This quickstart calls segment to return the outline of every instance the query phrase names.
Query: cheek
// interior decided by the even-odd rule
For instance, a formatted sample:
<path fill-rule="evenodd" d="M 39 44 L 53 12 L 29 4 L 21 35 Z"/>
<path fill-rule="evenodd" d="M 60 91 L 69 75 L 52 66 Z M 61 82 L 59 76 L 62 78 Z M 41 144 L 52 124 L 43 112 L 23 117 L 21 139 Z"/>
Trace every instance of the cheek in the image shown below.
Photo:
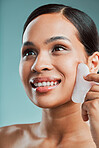
<path fill-rule="evenodd" d="M 61 57 L 57 60 L 57 68 L 63 75 L 63 77 L 67 77 L 65 78 L 70 77 L 76 74 L 76 69 L 78 61 L 76 57 L 72 54 L 68 54 L 68 55 Z"/>
<path fill-rule="evenodd" d="M 71 99 L 69 98 L 71 97 L 75 82 L 76 75 L 76 71 L 78 62 L 76 59 L 76 57 L 72 55 L 67 55 L 69 56 L 64 56 L 66 57 L 60 58 L 60 59 L 57 63 L 59 70 L 62 75 L 62 90 L 63 98 Z"/>
<path fill-rule="evenodd" d="M 19 69 L 20 78 L 21 78 L 23 84 L 26 85 L 28 81 L 29 78 L 30 68 L 29 64 L 26 62 L 20 62 Z"/>

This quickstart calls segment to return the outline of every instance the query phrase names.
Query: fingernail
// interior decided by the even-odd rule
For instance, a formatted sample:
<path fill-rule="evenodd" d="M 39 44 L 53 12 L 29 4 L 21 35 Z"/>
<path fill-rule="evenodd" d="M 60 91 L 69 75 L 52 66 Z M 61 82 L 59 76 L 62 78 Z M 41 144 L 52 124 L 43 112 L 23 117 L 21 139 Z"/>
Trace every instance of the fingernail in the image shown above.
<path fill-rule="evenodd" d="M 87 76 L 83 76 L 84 79 L 87 79 Z"/>

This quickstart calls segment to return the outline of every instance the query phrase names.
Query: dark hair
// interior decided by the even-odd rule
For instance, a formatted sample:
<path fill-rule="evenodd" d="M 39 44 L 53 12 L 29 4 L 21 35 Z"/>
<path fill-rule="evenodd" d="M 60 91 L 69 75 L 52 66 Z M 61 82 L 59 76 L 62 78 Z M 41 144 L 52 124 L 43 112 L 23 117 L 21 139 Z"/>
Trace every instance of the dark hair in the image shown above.
<path fill-rule="evenodd" d="M 37 17 L 43 14 L 56 13 L 62 13 L 73 25 L 77 28 L 80 42 L 84 45 L 86 51 L 89 56 L 93 54 L 96 51 L 98 51 L 98 34 L 96 26 L 93 20 L 85 13 L 77 9 L 67 6 L 59 4 L 47 4 L 49 5 L 45 5 L 41 6 L 33 11 L 27 19 L 25 25 L 24 23 L 23 34 L 24 34 L 26 28 L 31 21 Z"/>

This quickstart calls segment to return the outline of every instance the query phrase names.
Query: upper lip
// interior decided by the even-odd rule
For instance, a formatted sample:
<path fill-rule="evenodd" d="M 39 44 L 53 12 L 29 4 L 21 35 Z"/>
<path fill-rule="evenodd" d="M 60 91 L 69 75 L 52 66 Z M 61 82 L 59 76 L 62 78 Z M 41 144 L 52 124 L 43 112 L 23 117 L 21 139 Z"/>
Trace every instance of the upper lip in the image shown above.
<path fill-rule="evenodd" d="M 38 77 L 31 79 L 30 82 L 33 83 L 43 82 L 50 81 L 61 81 L 61 79 L 60 78 L 50 77 Z"/>

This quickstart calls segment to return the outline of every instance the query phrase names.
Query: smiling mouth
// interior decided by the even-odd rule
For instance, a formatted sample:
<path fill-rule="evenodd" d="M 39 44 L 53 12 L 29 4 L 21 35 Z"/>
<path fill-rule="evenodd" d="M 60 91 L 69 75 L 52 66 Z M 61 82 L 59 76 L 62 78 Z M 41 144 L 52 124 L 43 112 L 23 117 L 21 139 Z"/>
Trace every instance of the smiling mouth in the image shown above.
<path fill-rule="evenodd" d="M 30 83 L 31 85 L 34 89 L 39 87 L 42 88 L 46 87 L 50 87 L 53 86 L 51 87 L 56 86 L 60 83 L 61 83 L 61 79 L 59 80 L 51 81 L 47 81 L 35 82 L 31 81 Z"/>

